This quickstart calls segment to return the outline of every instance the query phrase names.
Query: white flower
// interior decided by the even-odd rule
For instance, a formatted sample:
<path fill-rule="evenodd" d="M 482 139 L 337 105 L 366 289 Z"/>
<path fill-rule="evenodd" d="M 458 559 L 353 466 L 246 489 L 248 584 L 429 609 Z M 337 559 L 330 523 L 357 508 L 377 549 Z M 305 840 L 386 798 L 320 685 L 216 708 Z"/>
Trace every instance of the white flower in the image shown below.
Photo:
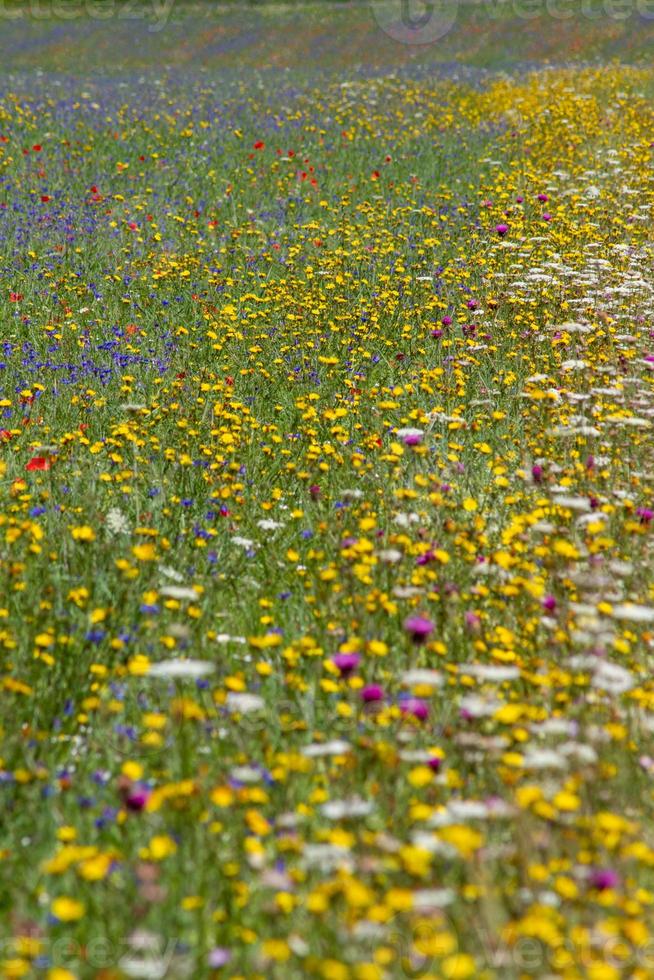
<path fill-rule="evenodd" d="M 620 620 L 638 623 L 645 623 L 654 622 L 654 608 L 629 604 L 620 605 L 614 606 L 611 614 L 613 618 Z"/>
<path fill-rule="evenodd" d="M 163 586 L 160 590 L 161 595 L 167 598 L 179 600 L 189 600 L 194 601 L 200 598 L 195 588 L 179 586 Z"/>
<path fill-rule="evenodd" d="M 312 758 L 324 756 L 343 755 L 351 751 L 351 744 L 343 740 L 333 740 L 323 743 L 313 743 L 301 749 L 301 754 L 308 758 Z"/>
<path fill-rule="evenodd" d="M 386 564 L 392 564 L 400 562 L 403 556 L 402 552 L 396 549 L 384 549 L 378 553 L 379 560 Z"/>
<path fill-rule="evenodd" d="M 310 867 L 316 867 L 323 873 L 328 873 L 338 868 L 350 869 L 352 865 L 349 849 L 343 846 L 324 843 L 306 845 L 303 852 L 303 862 Z"/>
<path fill-rule="evenodd" d="M 567 763 L 564 757 L 557 751 L 550 749 L 528 748 L 523 757 L 522 768 L 529 770 L 552 769 L 563 769 L 567 767 Z"/>
<path fill-rule="evenodd" d="M 214 664 L 207 661 L 195 660 L 172 659 L 151 665 L 148 676 L 158 678 L 168 679 L 169 678 L 198 678 L 212 672 L 216 669 Z"/>
<path fill-rule="evenodd" d="M 135 980 L 160 980 L 165 976 L 168 971 L 170 964 L 168 960 L 160 957 L 151 957 L 141 958 L 134 956 L 124 956 L 120 960 L 118 964 L 122 973 Z"/>
<path fill-rule="evenodd" d="M 227 696 L 226 705 L 227 709 L 231 712 L 245 714 L 260 710 L 264 708 L 265 704 L 264 700 L 260 696 L 248 693 L 233 692 L 229 692 Z"/>
<path fill-rule="evenodd" d="M 553 502 L 562 507 L 572 510 L 583 512 L 591 510 L 589 499 L 584 497 L 568 495 L 563 493 L 557 493 L 553 498 Z"/>
<path fill-rule="evenodd" d="M 249 766 L 240 766 L 232 769 L 230 773 L 231 778 L 241 783 L 248 784 L 252 784 L 261 781 L 262 776 L 259 770 Z"/>
<path fill-rule="evenodd" d="M 254 546 L 254 542 L 250 539 L 243 537 L 239 536 L 232 537 L 232 543 L 245 549 L 245 550 L 249 550 Z"/>
<path fill-rule="evenodd" d="M 119 508 L 115 507 L 109 510 L 106 515 L 106 527 L 111 535 L 128 534 L 130 531 L 130 525 L 127 518 Z"/>
<path fill-rule="evenodd" d="M 273 531 L 281 528 L 285 525 L 283 523 L 275 521 L 271 519 L 262 519 L 257 522 L 257 526 L 261 529 L 267 531 Z"/>
<path fill-rule="evenodd" d="M 460 673 L 473 676 L 482 681 L 488 681 L 500 683 L 506 681 L 514 680 L 520 677 L 520 670 L 516 667 L 508 666 L 477 664 L 462 664 L 460 667 Z"/>
<path fill-rule="evenodd" d="M 593 687 L 603 689 L 609 693 L 617 695 L 632 689 L 635 685 L 635 681 L 632 674 L 625 668 L 611 661 L 601 660 L 595 669 L 591 683 Z"/>
<path fill-rule="evenodd" d="M 406 427 L 397 430 L 396 434 L 398 438 L 402 439 L 411 438 L 422 438 L 424 435 L 424 430 L 418 428 L 410 427 Z"/>
<path fill-rule="evenodd" d="M 442 675 L 437 671 L 429 669 L 413 669 L 406 672 L 402 675 L 401 682 L 404 686 L 411 687 L 422 685 L 432 687 L 438 687 L 442 685 L 443 681 Z"/>
<path fill-rule="evenodd" d="M 420 909 L 441 908 L 451 904 L 455 899 L 455 894 L 453 890 L 449 888 L 443 888 L 439 889 L 428 889 L 418 890 L 413 892 L 413 909 Z"/>
<path fill-rule="evenodd" d="M 363 497 L 363 493 L 360 489 L 356 488 L 352 488 L 350 489 L 343 489 L 341 496 L 345 499 L 360 499 Z"/>
<path fill-rule="evenodd" d="M 324 803 L 321 807 L 321 811 L 324 816 L 331 820 L 339 820 L 354 817 L 361 817 L 366 816 L 372 812 L 373 808 L 373 804 L 356 796 L 343 800 L 335 800 Z"/>

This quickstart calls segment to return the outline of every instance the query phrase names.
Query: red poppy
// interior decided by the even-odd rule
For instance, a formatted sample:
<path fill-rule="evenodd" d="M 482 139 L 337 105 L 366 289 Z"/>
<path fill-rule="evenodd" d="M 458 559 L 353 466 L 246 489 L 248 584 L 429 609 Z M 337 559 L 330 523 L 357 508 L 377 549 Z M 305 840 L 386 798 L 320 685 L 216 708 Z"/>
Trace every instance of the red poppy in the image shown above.
<path fill-rule="evenodd" d="M 11 302 L 15 303 L 20 302 L 23 298 L 23 294 L 17 293 L 10 290 L 9 298 Z"/>
<path fill-rule="evenodd" d="M 51 460 L 47 457 L 35 456 L 27 463 L 25 469 L 28 471 L 48 471 L 51 467 Z"/>

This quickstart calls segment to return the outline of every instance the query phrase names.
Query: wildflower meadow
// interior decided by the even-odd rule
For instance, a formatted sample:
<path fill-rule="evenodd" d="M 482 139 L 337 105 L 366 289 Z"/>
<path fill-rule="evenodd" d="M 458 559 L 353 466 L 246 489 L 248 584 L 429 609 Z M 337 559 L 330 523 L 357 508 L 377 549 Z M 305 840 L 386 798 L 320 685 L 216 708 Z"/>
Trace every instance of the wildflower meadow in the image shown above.
<path fill-rule="evenodd" d="M 634 4 L 624 17 L 571 2 L 571 17 L 461 1 L 445 36 L 429 44 L 405 44 L 370 4 L 177 6 L 161 24 L 143 7 L 38 8 L 33 3 L 0 9 L 0 978 L 202 980 L 494 980 L 648 980 L 654 976 L 654 73 L 654 21 Z"/>

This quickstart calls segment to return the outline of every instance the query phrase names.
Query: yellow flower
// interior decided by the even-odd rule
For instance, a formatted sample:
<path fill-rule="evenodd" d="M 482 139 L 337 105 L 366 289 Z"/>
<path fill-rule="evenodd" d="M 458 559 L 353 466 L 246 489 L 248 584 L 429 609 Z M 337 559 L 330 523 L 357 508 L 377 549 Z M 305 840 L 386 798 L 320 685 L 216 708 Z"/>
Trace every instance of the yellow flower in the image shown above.
<path fill-rule="evenodd" d="M 91 542 L 95 541 L 96 537 L 94 530 L 89 525 L 82 525 L 78 526 L 75 526 L 70 529 L 73 540 L 81 542 Z"/>
<path fill-rule="evenodd" d="M 276 939 L 271 939 L 263 942 L 262 947 L 262 951 L 265 956 L 277 962 L 286 962 L 290 957 L 290 949 L 285 941 Z"/>
<path fill-rule="evenodd" d="M 67 896 L 60 896 L 52 901 L 51 910 L 53 915 L 62 922 L 73 922 L 83 918 L 85 911 L 85 907 L 83 903 Z"/>
<path fill-rule="evenodd" d="M 167 835 L 156 835 L 151 839 L 149 847 L 149 856 L 152 860 L 159 861 L 164 859 L 177 851 L 177 846 L 174 840 Z"/>
<path fill-rule="evenodd" d="M 476 974 L 477 970 L 474 958 L 468 954 L 456 953 L 444 960 L 441 966 L 442 976 L 448 980 L 463 980 Z"/>
<path fill-rule="evenodd" d="M 156 557 L 156 549 L 153 543 L 149 542 L 136 545 L 132 549 L 132 553 L 137 560 L 142 561 L 153 561 Z"/>
<path fill-rule="evenodd" d="M 132 780 L 137 780 L 141 778 L 143 774 L 143 768 L 141 764 L 135 761 L 130 760 L 123 763 L 121 770 L 122 774 Z"/>

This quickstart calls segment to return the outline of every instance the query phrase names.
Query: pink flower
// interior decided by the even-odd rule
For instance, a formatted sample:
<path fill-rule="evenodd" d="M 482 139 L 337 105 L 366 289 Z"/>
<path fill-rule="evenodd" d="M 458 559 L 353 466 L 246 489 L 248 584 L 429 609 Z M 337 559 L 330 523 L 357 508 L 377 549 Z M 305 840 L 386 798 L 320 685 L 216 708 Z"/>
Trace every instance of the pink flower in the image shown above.
<path fill-rule="evenodd" d="M 429 714 L 429 705 L 423 700 L 419 698 L 411 697 L 403 701 L 400 705 L 400 709 L 402 714 L 413 717 L 417 720 L 422 721 L 426 720 Z"/>
<path fill-rule="evenodd" d="M 145 787 L 139 786 L 135 786 L 128 790 L 125 796 L 125 806 L 127 810 L 134 812 L 141 812 L 146 806 L 152 793 Z"/>
<path fill-rule="evenodd" d="M 384 691 L 382 687 L 376 684 L 370 684 L 361 689 L 361 696 L 364 703 L 373 703 L 381 701 L 384 699 Z"/>
<path fill-rule="evenodd" d="M 417 644 L 424 643 L 428 637 L 433 632 L 434 627 L 431 621 L 425 617 L 419 616 L 411 616 L 406 619 L 403 624 L 404 628 L 409 634 L 413 642 Z"/>
<path fill-rule="evenodd" d="M 339 653 L 332 658 L 332 662 L 337 668 L 342 676 L 345 677 L 349 676 L 358 666 L 360 662 L 360 655 L 356 653 Z"/>

